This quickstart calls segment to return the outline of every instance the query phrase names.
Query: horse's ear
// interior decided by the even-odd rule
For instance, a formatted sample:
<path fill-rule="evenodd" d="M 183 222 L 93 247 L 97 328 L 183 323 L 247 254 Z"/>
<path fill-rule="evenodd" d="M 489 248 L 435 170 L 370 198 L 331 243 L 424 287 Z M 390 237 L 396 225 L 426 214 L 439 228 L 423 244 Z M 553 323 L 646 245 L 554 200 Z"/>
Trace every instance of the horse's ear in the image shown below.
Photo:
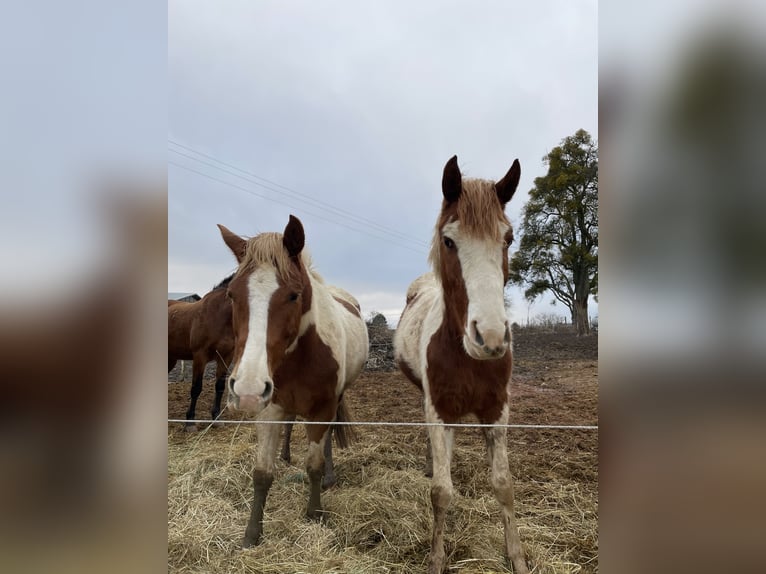
<path fill-rule="evenodd" d="M 498 198 L 501 204 L 505 205 L 512 197 L 517 188 L 520 178 L 520 164 L 517 158 L 507 173 L 495 186 Z"/>
<path fill-rule="evenodd" d="M 447 162 L 444 168 L 442 182 L 442 188 L 444 197 L 447 202 L 450 203 L 457 201 L 462 191 L 462 175 L 459 169 L 457 161 L 457 156 L 455 155 Z"/>
<path fill-rule="evenodd" d="M 241 262 L 244 257 L 246 250 L 247 241 L 234 233 L 221 224 L 218 224 L 219 229 L 223 239 L 226 244 L 234 254 L 238 262 Z"/>
<path fill-rule="evenodd" d="M 285 228 L 283 238 L 283 244 L 291 258 L 299 255 L 304 248 L 305 240 L 305 236 L 304 229 L 301 222 L 297 217 L 290 215 L 290 218 Z"/>

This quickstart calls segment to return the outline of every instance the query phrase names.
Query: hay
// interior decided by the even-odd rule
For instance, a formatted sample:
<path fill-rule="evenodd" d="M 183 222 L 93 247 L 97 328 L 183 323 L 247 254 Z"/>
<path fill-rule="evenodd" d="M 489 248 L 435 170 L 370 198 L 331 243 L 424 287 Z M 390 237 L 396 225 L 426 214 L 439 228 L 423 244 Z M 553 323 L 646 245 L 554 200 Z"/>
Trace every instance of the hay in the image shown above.
<path fill-rule="evenodd" d="M 422 473 L 425 450 L 424 428 L 358 427 L 359 442 L 334 453 L 338 485 L 323 493 L 322 500 L 329 517 L 323 526 L 303 519 L 308 492 L 304 469 L 306 439 L 304 426 L 296 426 L 293 436 L 293 466 L 278 461 L 273 485 L 266 504 L 263 543 L 254 549 L 239 550 L 252 500 L 252 470 L 255 458 L 255 434 L 252 426 L 228 426 L 188 435 L 179 424 L 168 426 L 168 567 L 174 573 L 397 573 L 425 573 L 431 534 L 430 482 Z M 508 433 L 508 452 L 515 483 L 517 521 L 532 571 L 536 574 L 593 573 L 598 572 L 598 434 L 578 431 L 527 430 Z M 597 337 L 576 337 L 563 334 L 530 334 L 522 330 L 515 338 L 512 422 L 575 424 L 596 424 L 598 419 Z M 476 429 L 456 432 L 452 471 L 455 497 L 447 516 L 445 539 L 450 573 L 470 574 L 504 572 L 500 512 L 489 486 L 483 438 Z M 421 393 L 398 372 L 365 372 L 344 396 L 354 420 L 423 421 Z M 189 403 L 189 385 L 169 385 L 169 416 L 182 419 Z M 209 413 L 213 400 L 212 380 L 205 384 L 197 412 Z"/>
<path fill-rule="evenodd" d="M 300 426 L 294 431 L 292 467 L 279 460 L 265 509 L 264 538 L 259 546 L 242 552 L 240 544 L 249 515 L 252 492 L 251 474 L 255 456 L 255 432 L 251 426 L 234 426 L 188 435 L 173 427 L 168 432 L 168 571 L 181 573 L 236 572 L 265 574 L 386 573 L 424 573 L 431 537 L 430 480 L 423 475 L 424 429 L 359 427 L 360 441 L 349 449 L 335 452 L 338 485 L 322 494 L 322 502 L 327 514 L 325 524 L 315 524 L 303 518 L 308 490 L 303 464 L 307 444 Z M 544 433 L 541 437 L 509 436 L 509 452 L 516 485 L 516 509 L 522 541 L 534 573 L 586 573 L 597 572 L 597 471 L 596 441 Z M 455 496 L 447 517 L 446 548 L 450 572 L 473 573 L 506 572 L 502 551 L 503 538 L 499 507 L 490 490 L 483 446 L 477 432 L 458 432 L 454 453 L 453 472 Z"/>

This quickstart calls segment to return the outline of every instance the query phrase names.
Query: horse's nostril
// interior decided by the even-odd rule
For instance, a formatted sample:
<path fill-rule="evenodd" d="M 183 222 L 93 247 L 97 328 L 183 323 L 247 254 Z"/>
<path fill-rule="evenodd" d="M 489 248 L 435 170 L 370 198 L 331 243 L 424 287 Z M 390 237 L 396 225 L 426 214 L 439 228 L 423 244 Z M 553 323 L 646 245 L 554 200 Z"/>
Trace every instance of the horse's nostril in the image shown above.
<path fill-rule="evenodd" d="M 264 382 L 264 393 L 263 391 L 262 396 L 265 400 L 266 399 L 271 395 L 273 388 L 273 384 L 272 382 L 268 380 Z"/>
<path fill-rule="evenodd" d="M 478 327 L 476 321 L 474 321 L 475 338 L 477 345 L 483 347 L 485 343 L 483 338 L 481 334 L 478 329 Z"/>
<path fill-rule="evenodd" d="M 234 394 L 236 397 L 236 394 L 234 390 L 235 379 L 232 377 L 230 377 L 228 383 L 229 388 L 230 392 Z"/>

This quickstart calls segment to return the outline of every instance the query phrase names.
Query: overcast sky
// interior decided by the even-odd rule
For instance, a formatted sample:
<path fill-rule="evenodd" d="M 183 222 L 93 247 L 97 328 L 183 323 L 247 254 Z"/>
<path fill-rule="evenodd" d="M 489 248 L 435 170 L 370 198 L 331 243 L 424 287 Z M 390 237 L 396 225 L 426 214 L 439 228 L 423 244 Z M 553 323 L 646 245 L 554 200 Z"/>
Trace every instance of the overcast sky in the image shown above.
<path fill-rule="evenodd" d="M 597 136 L 597 1 L 484 2 L 249 2 L 174 1 L 169 2 L 168 290 L 205 293 L 235 268 L 235 260 L 221 240 L 216 224 L 220 222 L 241 235 L 283 230 L 291 212 L 302 220 L 315 266 L 327 281 L 347 289 L 358 298 L 366 315 L 374 310 L 385 313 L 392 327 L 398 321 L 409 282 L 428 269 L 427 251 L 442 198 L 440 184 L 444 163 L 456 153 L 463 175 L 499 180 L 517 157 L 523 166 L 519 189 L 506 210 L 516 230 L 534 178 L 547 172 L 541 158 L 565 137 L 582 128 Z M 513 290 L 512 320 L 525 322 L 528 309 L 521 290 Z M 569 315 L 561 304 L 551 308 L 548 294 L 530 311 Z"/>

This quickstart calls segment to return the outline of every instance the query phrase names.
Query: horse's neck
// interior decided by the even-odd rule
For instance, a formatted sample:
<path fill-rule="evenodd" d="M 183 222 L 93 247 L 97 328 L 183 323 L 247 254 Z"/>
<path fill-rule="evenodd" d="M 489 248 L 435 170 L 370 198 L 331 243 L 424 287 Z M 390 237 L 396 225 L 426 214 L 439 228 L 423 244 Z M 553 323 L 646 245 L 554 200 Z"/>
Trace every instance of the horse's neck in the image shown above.
<path fill-rule="evenodd" d="M 335 313 L 336 309 L 336 303 L 333 297 L 333 293 L 322 280 L 310 275 L 310 282 L 312 290 L 312 302 L 310 310 L 303 315 L 301 323 L 301 333 L 310 325 L 315 325 L 317 332 L 322 340 L 326 342 L 337 338 L 337 333 L 342 327 L 338 322 L 338 317 Z"/>
<path fill-rule="evenodd" d="M 467 301 L 462 303 L 462 297 L 458 297 L 456 293 L 450 291 L 456 287 L 453 285 L 446 288 L 444 284 L 439 282 L 438 296 L 442 313 L 442 321 L 440 327 L 445 330 L 448 334 L 453 335 L 457 338 L 461 338 L 466 326 L 459 318 L 467 316 Z M 464 306 L 466 308 L 459 308 Z"/>
<path fill-rule="evenodd" d="M 311 273 L 308 273 L 309 283 L 311 290 L 311 307 L 303 316 L 304 321 L 308 320 L 310 324 L 324 323 L 327 319 L 325 316 L 326 312 L 327 299 L 330 295 L 325 285 L 320 281 Z"/>

